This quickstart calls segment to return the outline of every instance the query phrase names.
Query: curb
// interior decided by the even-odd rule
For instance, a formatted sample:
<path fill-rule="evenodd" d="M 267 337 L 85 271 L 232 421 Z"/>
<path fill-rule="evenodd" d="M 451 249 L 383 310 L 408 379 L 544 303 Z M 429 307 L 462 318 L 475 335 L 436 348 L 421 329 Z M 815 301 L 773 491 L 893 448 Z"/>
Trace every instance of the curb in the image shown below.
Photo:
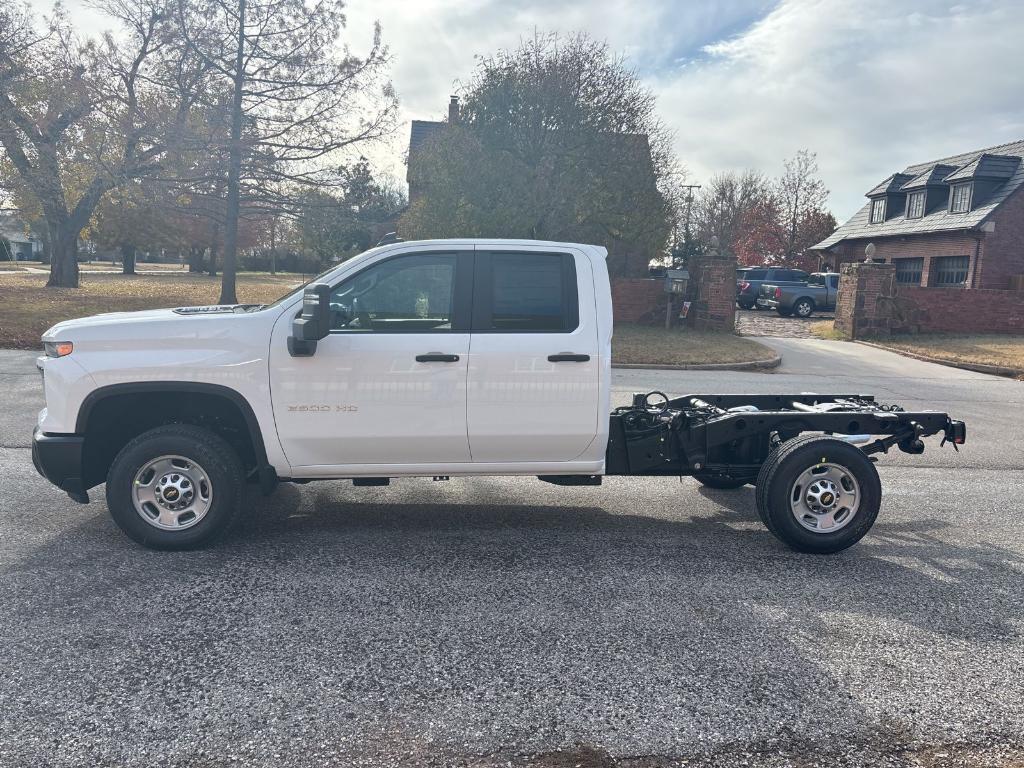
<path fill-rule="evenodd" d="M 1024 376 L 1024 370 L 1020 369 L 976 363 L 957 362 L 946 359 L 932 357 L 862 340 L 855 340 L 856 343 L 908 357 L 921 361 L 977 372 L 1003 376 Z"/>
<path fill-rule="evenodd" d="M 777 368 L 782 362 L 781 355 L 768 359 L 736 363 L 698 364 L 677 365 L 651 364 L 612 363 L 611 368 L 617 369 L 675 370 L 679 371 L 694 370 L 732 370 L 736 371 L 759 370 L 765 370 Z"/>

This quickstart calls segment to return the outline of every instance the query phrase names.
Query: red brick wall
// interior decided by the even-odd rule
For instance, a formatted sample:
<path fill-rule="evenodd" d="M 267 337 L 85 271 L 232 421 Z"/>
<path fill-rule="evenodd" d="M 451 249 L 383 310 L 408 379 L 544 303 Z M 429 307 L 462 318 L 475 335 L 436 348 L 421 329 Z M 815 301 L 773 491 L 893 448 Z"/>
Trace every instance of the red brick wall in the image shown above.
<path fill-rule="evenodd" d="M 895 333 L 905 332 L 938 333 L 1024 333 L 1024 292 L 1017 291 L 988 289 L 966 290 L 954 288 L 922 288 L 899 286 L 896 291 L 898 299 L 906 301 L 913 311 L 906 322 L 909 327 L 901 327 L 901 322 L 893 322 L 891 330 Z"/>
<path fill-rule="evenodd" d="M 664 290 L 664 279 L 647 279 L 617 278 L 612 281 L 612 299 L 614 320 L 618 322 L 651 323 L 663 321 L 667 296 Z"/>
<path fill-rule="evenodd" d="M 716 250 L 710 253 L 690 260 L 690 270 L 691 280 L 695 281 L 695 296 L 687 318 L 692 327 L 702 330 L 724 330 L 731 331 L 735 329 L 736 262 L 731 256 L 719 256 Z"/>
<path fill-rule="evenodd" d="M 1011 278 L 1024 273 L 1024 187 L 1020 188 L 998 207 L 990 220 L 995 226 L 994 232 L 986 233 L 982 245 L 978 274 L 979 278 L 975 287 L 1001 289 L 1009 288 Z"/>

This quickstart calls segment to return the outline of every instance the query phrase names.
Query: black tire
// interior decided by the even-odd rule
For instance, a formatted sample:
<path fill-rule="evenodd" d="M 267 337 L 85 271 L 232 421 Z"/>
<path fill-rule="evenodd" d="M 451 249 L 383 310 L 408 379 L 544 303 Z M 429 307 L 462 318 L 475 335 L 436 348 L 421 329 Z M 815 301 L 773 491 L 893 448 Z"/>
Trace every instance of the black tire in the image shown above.
<path fill-rule="evenodd" d="M 791 316 L 792 312 L 790 308 L 780 306 L 775 309 L 779 315 L 783 317 L 787 317 Z"/>
<path fill-rule="evenodd" d="M 758 477 L 755 496 L 759 515 L 770 532 L 790 547 L 801 552 L 824 554 L 839 552 L 858 542 L 872 527 L 877 517 L 881 501 L 881 485 L 875 466 L 859 448 L 837 438 L 821 435 L 803 435 L 783 443 L 768 458 L 762 467 Z M 790 501 L 798 478 L 807 470 L 823 464 L 833 464 L 841 467 L 855 480 L 859 490 L 859 504 L 849 521 L 833 532 L 815 532 L 801 525 L 792 511 Z"/>
<path fill-rule="evenodd" d="M 780 452 L 800 443 L 806 442 L 822 436 L 813 432 L 812 434 L 802 434 L 782 442 L 770 452 L 761 467 L 755 482 L 755 504 L 760 519 L 767 529 L 774 535 L 778 536 L 774 529 L 772 521 L 767 512 L 767 503 L 765 491 L 767 487 L 765 480 L 769 470 L 775 463 Z"/>
<path fill-rule="evenodd" d="M 166 425 L 148 431 L 132 440 L 118 453 L 109 470 L 106 483 L 106 498 L 109 511 L 116 524 L 132 539 L 148 548 L 160 550 L 183 550 L 199 548 L 211 544 L 228 532 L 237 520 L 242 503 L 244 474 L 242 465 L 234 449 L 222 438 L 206 429 L 189 425 Z M 143 518 L 143 513 L 136 509 L 134 498 L 136 476 L 147 463 L 164 456 L 180 456 L 196 463 L 208 478 L 210 503 L 200 520 L 180 530 L 164 530 Z"/>
<path fill-rule="evenodd" d="M 723 490 L 732 490 L 740 488 L 747 484 L 747 480 L 720 475 L 706 474 L 694 474 L 693 477 L 704 486 L 714 489 Z"/>
<path fill-rule="evenodd" d="M 797 316 L 805 319 L 811 317 L 815 310 L 815 305 L 813 300 L 808 297 L 801 297 L 792 305 L 792 312 Z"/>
<path fill-rule="evenodd" d="M 737 301 L 738 307 L 742 310 L 751 310 L 755 308 L 755 306 L 753 303 L 745 302 L 741 302 Z"/>

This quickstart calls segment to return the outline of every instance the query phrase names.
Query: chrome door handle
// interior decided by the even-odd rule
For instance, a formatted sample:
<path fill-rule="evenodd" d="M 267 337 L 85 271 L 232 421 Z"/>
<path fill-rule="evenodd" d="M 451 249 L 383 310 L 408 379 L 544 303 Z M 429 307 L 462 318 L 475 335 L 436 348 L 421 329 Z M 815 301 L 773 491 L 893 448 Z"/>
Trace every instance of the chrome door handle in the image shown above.
<path fill-rule="evenodd" d="M 432 353 L 418 355 L 414 358 L 418 362 L 456 362 L 460 359 L 459 355 L 432 352 Z"/>
<path fill-rule="evenodd" d="M 590 360 L 590 356 L 585 354 L 563 353 L 553 354 L 548 356 L 548 361 L 553 362 L 586 362 Z"/>

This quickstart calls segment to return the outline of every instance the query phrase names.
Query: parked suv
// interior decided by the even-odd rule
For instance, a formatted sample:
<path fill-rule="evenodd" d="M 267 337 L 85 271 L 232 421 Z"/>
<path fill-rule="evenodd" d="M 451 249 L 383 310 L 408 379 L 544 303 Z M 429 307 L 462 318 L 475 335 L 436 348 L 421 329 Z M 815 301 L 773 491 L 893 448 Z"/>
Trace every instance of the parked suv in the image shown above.
<path fill-rule="evenodd" d="M 798 269 L 771 267 L 754 267 L 737 270 L 736 300 L 739 307 L 746 310 L 759 308 L 756 302 L 760 292 L 761 285 L 765 283 L 776 285 L 803 284 L 809 279 L 809 273 Z"/>

